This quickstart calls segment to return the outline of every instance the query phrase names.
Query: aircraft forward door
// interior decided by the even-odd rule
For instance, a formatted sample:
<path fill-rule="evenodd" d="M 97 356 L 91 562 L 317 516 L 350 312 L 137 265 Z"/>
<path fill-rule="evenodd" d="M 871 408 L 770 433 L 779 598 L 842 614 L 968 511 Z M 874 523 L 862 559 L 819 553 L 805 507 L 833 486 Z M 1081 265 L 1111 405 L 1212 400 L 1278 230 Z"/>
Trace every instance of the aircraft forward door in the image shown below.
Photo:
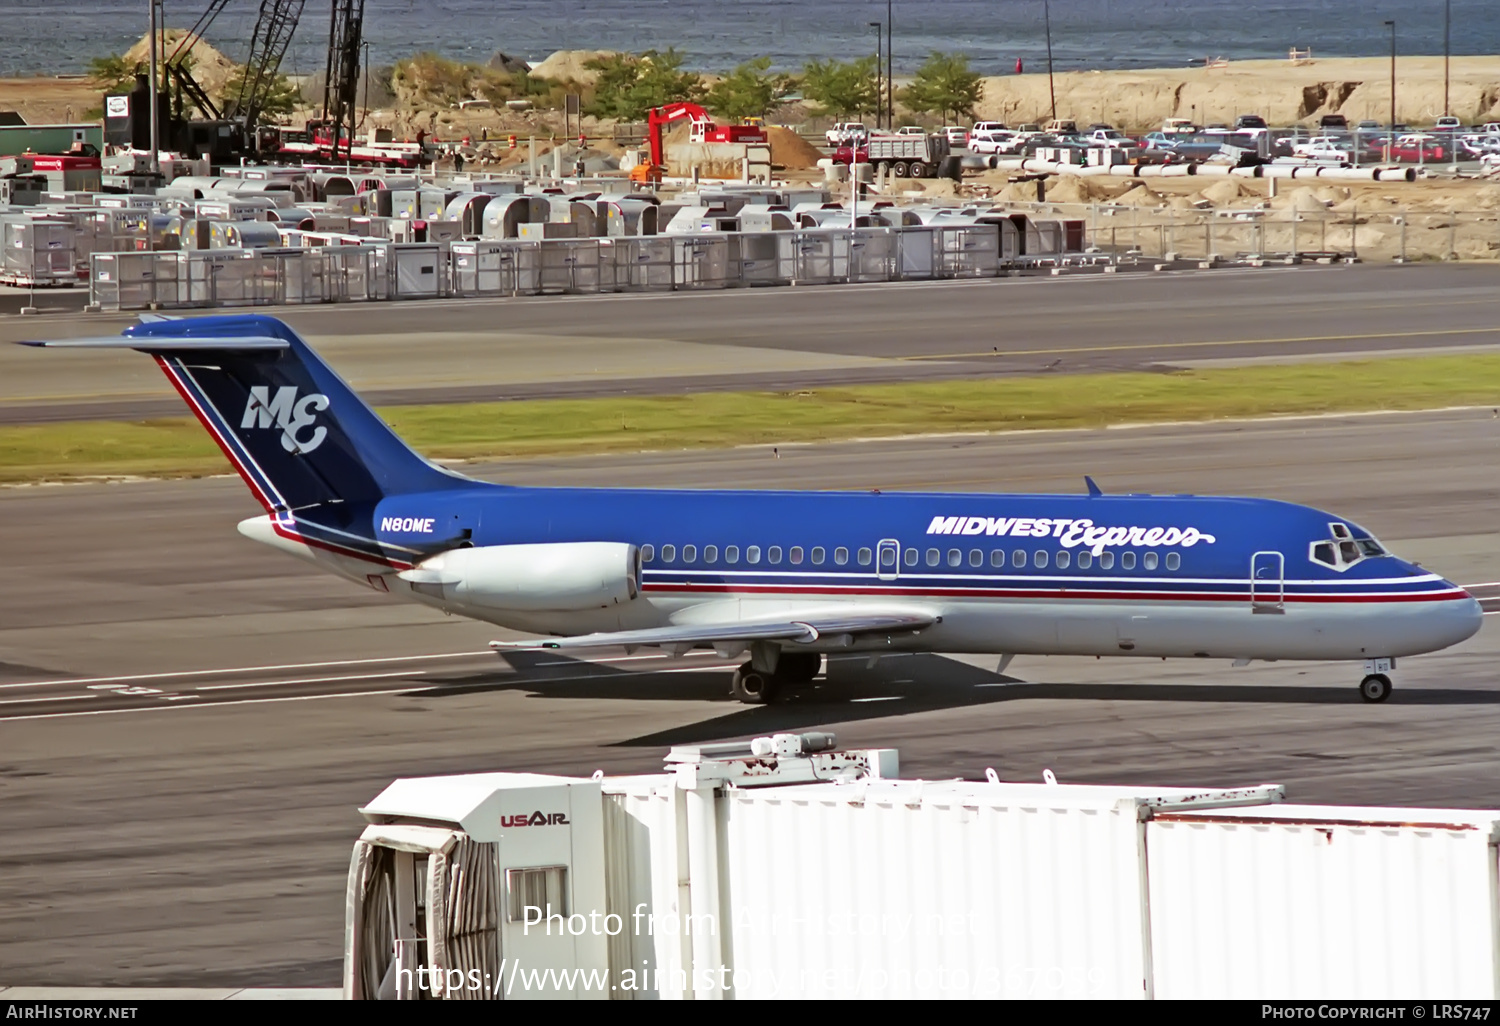
<path fill-rule="evenodd" d="M 1284 613 L 1284 557 L 1282 553 L 1273 551 L 1259 551 L 1252 556 L 1250 587 L 1252 613 Z"/>
<path fill-rule="evenodd" d="M 896 580 L 899 574 L 900 550 L 900 542 L 893 539 L 884 539 L 879 542 L 876 555 L 876 570 L 878 579 L 887 581 Z"/>

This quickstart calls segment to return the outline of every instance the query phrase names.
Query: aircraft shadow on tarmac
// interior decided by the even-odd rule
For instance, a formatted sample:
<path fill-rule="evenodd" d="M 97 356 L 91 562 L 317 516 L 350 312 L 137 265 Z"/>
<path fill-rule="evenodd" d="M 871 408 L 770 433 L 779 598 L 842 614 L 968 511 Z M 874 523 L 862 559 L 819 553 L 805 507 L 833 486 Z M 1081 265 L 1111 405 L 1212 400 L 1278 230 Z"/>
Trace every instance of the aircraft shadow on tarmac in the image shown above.
<path fill-rule="evenodd" d="M 883 656 L 872 668 L 862 655 L 829 659 L 826 676 L 783 695 L 772 706 L 735 706 L 732 712 L 696 723 L 619 742 L 623 746 L 656 746 L 697 743 L 965 707 L 1028 699 L 1338 705 L 1363 705 L 1356 688 L 1299 685 L 1051 683 L 1030 683 L 936 654 Z M 411 696 L 428 699 L 487 691 L 518 690 L 539 697 L 567 699 L 612 699 L 733 702 L 728 693 L 731 668 L 727 663 L 697 667 L 671 666 L 671 672 L 627 669 L 560 657 L 558 653 L 514 651 L 503 656 L 514 672 L 482 673 L 453 678 Z M 1500 690 L 1396 689 L 1388 705 L 1500 705 Z"/>

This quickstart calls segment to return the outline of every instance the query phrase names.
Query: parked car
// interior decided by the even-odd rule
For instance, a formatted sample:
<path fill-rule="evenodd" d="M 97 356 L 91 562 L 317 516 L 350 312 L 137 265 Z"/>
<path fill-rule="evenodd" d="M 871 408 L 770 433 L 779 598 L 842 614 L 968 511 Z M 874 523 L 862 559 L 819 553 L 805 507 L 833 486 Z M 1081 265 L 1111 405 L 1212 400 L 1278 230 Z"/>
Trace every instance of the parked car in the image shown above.
<path fill-rule="evenodd" d="M 1115 149 L 1123 149 L 1134 148 L 1138 145 L 1135 140 L 1112 128 L 1106 127 L 1095 129 L 1081 138 L 1087 146 Z"/>
<path fill-rule="evenodd" d="M 1434 132 L 1443 133 L 1455 133 L 1463 130 L 1463 126 L 1459 118 L 1452 116 L 1444 116 L 1438 118 L 1434 127 Z"/>
<path fill-rule="evenodd" d="M 919 126 L 901 126 L 894 134 L 905 136 L 923 136 L 929 134 L 927 130 Z"/>
<path fill-rule="evenodd" d="M 1263 132 L 1268 131 L 1268 126 L 1264 118 L 1258 115 L 1238 115 L 1235 120 L 1233 128 L 1234 132 Z"/>
<path fill-rule="evenodd" d="M 951 147 L 963 147 L 967 145 L 969 133 L 969 130 L 959 126 L 944 126 L 943 133 L 947 138 Z"/>
<path fill-rule="evenodd" d="M 1461 138 L 1455 150 L 1462 153 L 1472 159 L 1482 159 L 1489 155 L 1500 154 L 1500 133 L 1489 135 L 1481 134 L 1467 135 Z"/>
<path fill-rule="evenodd" d="M 1164 131 L 1150 132 L 1141 138 L 1140 145 L 1147 150 L 1173 150 L 1187 133 L 1170 134 Z"/>
<path fill-rule="evenodd" d="M 1324 130 L 1334 129 L 1347 130 L 1349 126 L 1347 118 L 1343 115 L 1339 114 L 1329 114 L 1321 117 L 1319 123 L 1319 127 Z"/>
<path fill-rule="evenodd" d="M 1292 155 L 1312 160 L 1347 162 L 1352 158 L 1352 151 L 1335 138 L 1327 136 L 1318 136 L 1292 146 Z"/>
<path fill-rule="evenodd" d="M 1011 154 L 1019 151 L 1021 137 L 1019 133 L 1004 129 L 972 132 L 968 135 L 967 146 L 970 152 L 976 154 Z"/>
<path fill-rule="evenodd" d="M 862 142 L 869 137 L 869 129 L 863 123 L 853 122 L 836 123 L 836 125 L 825 132 L 825 139 L 828 145 L 837 147 L 854 142 Z"/>
<path fill-rule="evenodd" d="M 1048 134 L 1059 136 L 1075 136 L 1079 133 L 1076 122 L 1071 120 L 1052 120 L 1042 130 Z"/>
<path fill-rule="evenodd" d="M 1430 161 L 1438 162 L 1452 158 L 1452 147 L 1429 135 L 1414 133 L 1400 136 L 1391 143 L 1381 145 L 1382 159 L 1393 161 L 1426 162 Z"/>

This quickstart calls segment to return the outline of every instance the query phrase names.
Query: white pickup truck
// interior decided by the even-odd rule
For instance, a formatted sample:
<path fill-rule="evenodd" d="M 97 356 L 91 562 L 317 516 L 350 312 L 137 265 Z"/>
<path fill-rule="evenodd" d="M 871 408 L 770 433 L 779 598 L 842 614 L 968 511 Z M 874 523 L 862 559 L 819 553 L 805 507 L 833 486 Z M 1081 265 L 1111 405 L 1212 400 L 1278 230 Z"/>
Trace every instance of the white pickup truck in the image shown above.
<path fill-rule="evenodd" d="M 836 125 L 825 132 L 825 140 L 829 146 L 839 146 L 865 143 L 870 130 L 863 123 L 853 122 L 836 123 Z"/>

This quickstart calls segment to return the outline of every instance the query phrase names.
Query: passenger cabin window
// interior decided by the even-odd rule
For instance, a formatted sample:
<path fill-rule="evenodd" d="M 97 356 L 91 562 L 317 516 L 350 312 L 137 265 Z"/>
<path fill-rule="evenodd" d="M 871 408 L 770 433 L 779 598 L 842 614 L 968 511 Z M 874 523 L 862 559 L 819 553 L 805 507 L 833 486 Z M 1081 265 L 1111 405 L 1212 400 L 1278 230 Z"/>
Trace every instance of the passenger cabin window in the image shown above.
<path fill-rule="evenodd" d="M 676 552 L 674 545 L 666 544 L 661 547 L 661 558 L 663 562 L 669 563 L 674 561 Z"/>
<path fill-rule="evenodd" d="M 834 561 L 836 565 L 842 566 L 847 564 L 849 560 L 849 550 L 845 547 L 837 547 L 834 553 Z"/>
<path fill-rule="evenodd" d="M 1044 550 L 1037 550 L 1034 554 L 1033 561 L 1033 565 L 1038 568 L 1045 568 L 1048 564 L 1048 552 Z"/>
<path fill-rule="evenodd" d="M 883 567 L 894 567 L 896 564 L 896 553 L 894 549 L 890 548 L 882 548 L 880 552 L 880 565 Z"/>
<path fill-rule="evenodd" d="M 961 550 L 955 549 L 950 549 L 947 554 L 947 564 L 951 567 L 957 567 L 961 565 L 962 561 L 962 555 Z"/>
<path fill-rule="evenodd" d="M 928 566 L 938 566 L 941 561 L 941 553 L 939 549 L 935 548 L 929 548 L 926 552 L 925 557 L 925 561 Z"/>
<path fill-rule="evenodd" d="M 1067 568 L 1070 563 L 1070 553 L 1066 551 L 1061 551 L 1057 554 L 1055 564 L 1057 568 L 1062 569 Z"/>
<path fill-rule="evenodd" d="M 717 546 L 713 545 L 706 545 L 703 551 L 703 561 L 708 564 L 717 562 L 718 551 Z"/>
<path fill-rule="evenodd" d="M 782 557 L 782 549 L 778 546 L 770 546 L 767 551 L 767 562 L 774 565 L 780 564 Z"/>
<path fill-rule="evenodd" d="M 1167 570 L 1172 571 L 1178 570 L 1180 566 L 1180 554 L 1173 552 L 1166 555 L 1165 565 Z"/>
<path fill-rule="evenodd" d="M 904 554 L 904 564 L 909 567 L 918 565 L 920 554 L 918 550 L 914 548 L 906 548 Z"/>
<path fill-rule="evenodd" d="M 1027 553 L 1022 550 L 1014 550 L 1012 557 L 1012 566 L 1018 568 L 1026 566 L 1027 560 Z"/>
<path fill-rule="evenodd" d="M 696 545 L 684 545 L 682 552 L 682 558 L 684 562 L 691 563 L 696 561 L 697 553 Z"/>
<path fill-rule="evenodd" d="M 868 566 L 872 563 L 873 555 L 872 550 L 868 548 L 859 548 L 857 556 L 859 565 L 864 566 Z"/>
<path fill-rule="evenodd" d="M 984 557 L 982 550 L 974 549 L 969 552 L 969 563 L 971 567 L 980 567 L 983 565 Z"/>
<path fill-rule="evenodd" d="M 738 562 L 739 556 L 739 550 L 738 546 L 730 545 L 725 548 L 724 554 L 726 563 L 731 564 Z"/>
<path fill-rule="evenodd" d="M 1136 565 L 1136 553 L 1128 551 L 1121 554 L 1121 563 L 1122 569 L 1129 570 L 1133 570 Z"/>
<path fill-rule="evenodd" d="M 648 543 L 641 546 L 640 549 L 641 558 L 643 562 L 650 562 L 654 559 L 655 553 L 654 545 Z"/>
<path fill-rule="evenodd" d="M 1091 566 L 1093 558 L 1091 553 L 1087 551 L 1078 552 L 1077 561 L 1077 565 L 1078 569 L 1087 569 Z"/>
<path fill-rule="evenodd" d="M 826 555 L 824 547 L 814 547 L 811 551 L 811 561 L 813 565 L 823 565 Z"/>
<path fill-rule="evenodd" d="M 1002 548 L 992 551 L 990 559 L 992 567 L 1003 568 L 1006 560 L 1006 552 Z"/>
<path fill-rule="evenodd" d="M 1143 554 L 1142 561 L 1143 568 L 1149 571 L 1153 571 L 1157 569 L 1158 565 L 1158 555 L 1154 551 Z"/>
<path fill-rule="evenodd" d="M 788 558 L 790 563 L 794 565 L 800 565 L 804 559 L 804 550 L 799 546 L 795 546 L 789 549 Z"/>
<path fill-rule="evenodd" d="M 1114 554 L 1110 552 L 1106 551 L 1099 556 L 1099 564 L 1101 568 L 1107 570 L 1112 568 L 1114 564 Z"/>
<path fill-rule="evenodd" d="M 748 546 L 746 549 L 746 561 L 750 564 L 759 564 L 761 556 L 761 549 L 757 546 Z"/>

